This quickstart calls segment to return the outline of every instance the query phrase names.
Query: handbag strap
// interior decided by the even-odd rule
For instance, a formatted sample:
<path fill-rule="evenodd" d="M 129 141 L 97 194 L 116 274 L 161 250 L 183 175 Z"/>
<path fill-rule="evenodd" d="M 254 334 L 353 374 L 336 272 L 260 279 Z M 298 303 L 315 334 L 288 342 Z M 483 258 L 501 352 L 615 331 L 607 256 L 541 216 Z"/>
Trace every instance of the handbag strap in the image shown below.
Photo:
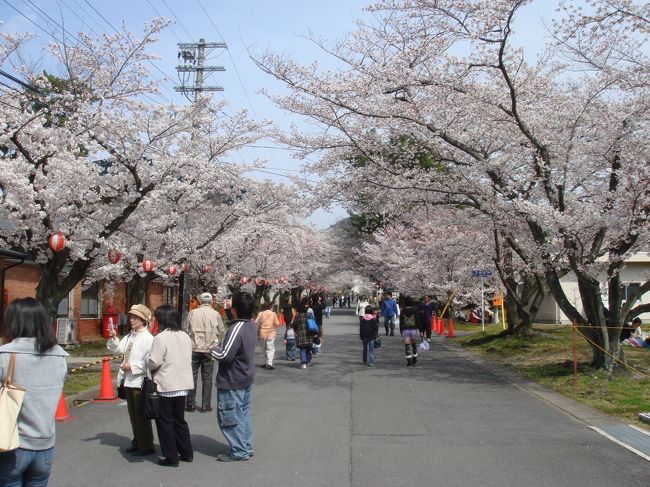
<path fill-rule="evenodd" d="M 4 387 L 8 387 L 6 386 L 13 383 L 13 379 L 15 367 L 15 356 L 16 354 L 12 352 L 10 355 L 9 365 L 6 373 L 4 379 Z"/>

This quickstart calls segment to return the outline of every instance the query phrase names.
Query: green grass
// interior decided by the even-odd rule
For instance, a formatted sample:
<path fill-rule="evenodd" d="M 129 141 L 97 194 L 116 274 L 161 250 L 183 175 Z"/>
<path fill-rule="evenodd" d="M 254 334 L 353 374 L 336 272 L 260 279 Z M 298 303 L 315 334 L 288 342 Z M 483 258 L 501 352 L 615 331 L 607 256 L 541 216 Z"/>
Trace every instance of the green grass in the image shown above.
<path fill-rule="evenodd" d="M 501 327 L 492 326 L 484 332 L 477 331 L 473 334 L 455 339 L 459 344 L 476 351 L 493 360 L 516 370 L 524 376 L 565 395 L 624 421 L 650 429 L 638 420 L 638 412 L 650 412 L 650 350 L 623 347 L 626 363 L 635 369 L 620 367 L 612 374 L 594 370 L 589 367 L 591 356 L 591 349 L 586 340 L 578 336 L 576 343 L 576 351 L 578 366 L 577 380 L 574 385 L 573 370 L 572 333 L 570 327 L 536 327 L 534 335 L 524 338 L 520 337 L 500 336 Z"/>
<path fill-rule="evenodd" d="M 99 386 L 100 381 L 101 371 L 89 369 L 85 369 L 80 371 L 68 374 L 65 381 L 63 390 L 64 396 L 68 396 L 76 394 L 88 389 Z"/>
<path fill-rule="evenodd" d="M 73 348 L 65 349 L 72 357 L 99 357 L 113 354 L 106 348 L 106 340 L 98 340 L 100 341 L 89 342 L 85 342 Z"/>

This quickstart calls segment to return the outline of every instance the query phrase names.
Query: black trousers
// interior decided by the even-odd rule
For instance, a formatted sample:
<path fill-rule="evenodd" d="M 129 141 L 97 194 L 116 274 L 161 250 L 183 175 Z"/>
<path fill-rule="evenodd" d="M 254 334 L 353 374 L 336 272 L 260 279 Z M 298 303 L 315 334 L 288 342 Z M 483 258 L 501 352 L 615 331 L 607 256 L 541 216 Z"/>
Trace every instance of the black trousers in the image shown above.
<path fill-rule="evenodd" d="M 196 400 L 195 400 L 197 388 L 198 375 L 199 367 L 201 370 L 202 392 L 202 399 L 201 404 L 203 408 L 211 408 L 212 379 L 213 379 L 214 364 L 209 353 L 197 352 L 192 352 L 192 369 L 194 381 L 194 389 L 189 391 L 187 398 L 186 406 L 193 409 L 196 405 Z"/>
<path fill-rule="evenodd" d="M 171 462 L 179 462 L 179 455 L 185 458 L 193 458 L 193 450 L 191 442 L 189 428 L 184 418 L 185 400 L 185 396 L 173 397 L 166 397 L 160 396 L 160 409 L 156 424 L 162 455 Z"/>

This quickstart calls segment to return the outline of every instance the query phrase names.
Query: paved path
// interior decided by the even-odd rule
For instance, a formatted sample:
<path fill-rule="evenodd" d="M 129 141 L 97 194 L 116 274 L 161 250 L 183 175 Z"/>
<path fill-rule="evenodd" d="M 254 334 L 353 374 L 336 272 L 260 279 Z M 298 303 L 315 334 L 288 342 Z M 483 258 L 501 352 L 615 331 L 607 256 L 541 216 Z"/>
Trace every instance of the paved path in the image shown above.
<path fill-rule="evenodd" d="M 134 458 L 122 452 L 130 440 L 130 427 L 124 403 L 90 404 L 71 411 L 76 420 L 58 425 L 56 455 L 50 486 L 180 486 L 303 487 L 320 486 L 335 487 L 432 486 L 455 487 L 523 486 L 648 487 L 650 463 L 593 431 L 573 413 L 561 411 L 540 394 L 533 394 L 463 352 L 447 346 L 442 338 L 432 340 L 432 350 L 422 356 L 416 368 L 406 368 L 400 338 L 385 337 L 374 369 L 361 364 L 356 317 L 337 310 L 335 316 L 325 321 L 324 353 L 316 358 L 311 369 L 299 370 L 296 362 L 276 361 L 276 371 L 258 370 L 253 395 L 253 421 L 256 455 L 251 461 L 225 464 L 215 461 L 214 456 L 227 450 L 213 413 L 187 414 L 195 450 L 195 462 L 175 468 L 158 467 L 156 457 Z M 279 338 L 276 355 L 282 356 L 283 347 Z"/>

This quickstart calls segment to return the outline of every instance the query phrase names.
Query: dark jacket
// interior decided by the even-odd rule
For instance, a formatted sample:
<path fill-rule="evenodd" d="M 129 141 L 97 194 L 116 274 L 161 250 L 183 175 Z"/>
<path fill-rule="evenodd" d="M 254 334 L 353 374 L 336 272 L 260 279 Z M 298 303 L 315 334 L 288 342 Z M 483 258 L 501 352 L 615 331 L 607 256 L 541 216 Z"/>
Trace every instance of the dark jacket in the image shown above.
<path fill-rule="evenodd" d="M 216 387 L 222 389 L 242 389 L 252 384 L 255 373 L 254 357 L 257 340 L 257 326 L 253 320 L 236 320 L 230 323 L 222 344 L 211 349 L 211 354 L 219 363 L 216 379 Z"/>
<path fill-rule="evenodd" d="M 284 317 L 286 326 L 290 324 L 293 316 L 293 310 L 291 305 L 287 303 L 286 304 L 282 306 L 282 310 Z"/>
<path fill-rule="evenodd" d="M 378 327 L 379 325 L 378 320 L 375 316 L 372 319 L 368 320 L 361 316 L 360 321 L 360 339 L 376 339 L 378 336 Z"/>
<path fill-rule="evenodd" d="M 414 306 L 410 306 L 403 309 L 400 315 L 400 332 L 407 329 L 418 329 L 417 319 L 417 310 Z"/>
<path fill-rule="evenodd" d="M 311 307 L 314 313 L 314 318 L 317 323 L 319 325 L 319 329 L 322 325 L 323 321 L 323 308 L 322 304 L 318 303 L 314 303 Z"/>

